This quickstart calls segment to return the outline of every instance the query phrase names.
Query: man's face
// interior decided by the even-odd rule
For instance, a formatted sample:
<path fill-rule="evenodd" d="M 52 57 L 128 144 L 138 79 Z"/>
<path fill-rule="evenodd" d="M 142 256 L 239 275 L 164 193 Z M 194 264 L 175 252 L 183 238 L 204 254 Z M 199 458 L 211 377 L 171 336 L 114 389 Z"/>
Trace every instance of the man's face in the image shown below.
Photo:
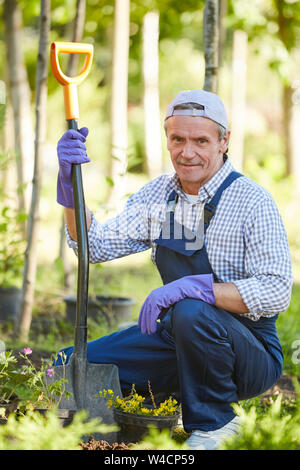
<path fill-rule="evenodd" d="M 225 137 L 220 140 L 216 123 L 210 119 L 198 116 L 183 116 L 177 115 L 167 119 L 166 123 L 167 143 L 167 147 L 170 153 L 172 163 L 182 185 L 184 191 L 190 194 L 198 194 L 199 188 L 212 178 L 223 165 L 223 153 L 227 151 L 230 132 L 228 131 Z"/>

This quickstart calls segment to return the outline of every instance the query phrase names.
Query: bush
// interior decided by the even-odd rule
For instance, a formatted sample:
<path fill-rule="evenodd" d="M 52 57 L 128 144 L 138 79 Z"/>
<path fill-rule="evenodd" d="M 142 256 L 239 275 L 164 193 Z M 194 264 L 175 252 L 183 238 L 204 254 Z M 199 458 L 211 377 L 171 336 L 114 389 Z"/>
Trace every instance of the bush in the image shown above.
<path fill-rule="evenodd" d="M 299 394 L 300 386 L 295 380 L 294 385 L 298 395 L 295 408 L 295 412 L 291 414 L 287 414 L 282 402 L 282 394 L 278 395 L 277 399 L 266 410 L 264 415 L 260 416 L 257 408 L 253 406 L 247 411 L 239 406 L 234 406 L 235 410 L 241 419 L 241 425 L 239 435 L 230 436 L 223 444 L 221 450 L 300 450 L 300 401 Z"/>
<path fill-rule="evenodd" d="M 72 423 L 66 427 L 62 427 L 54 409 L 48 412 L 46 418 L 38 412 L 28 412 L 25 416 L 17 417 L 14 413 L 9 416 L 5 425 L 0 426 L 0 450 L 81 450 L 80 443 L 82 436 L 92 434 L 98 432 L 103 433 L 111 431 L 111 427 L 100 423 L 98 419 L 87 421 L 88 415 L 86 411 L 79 411 L 75 415 Z"/>

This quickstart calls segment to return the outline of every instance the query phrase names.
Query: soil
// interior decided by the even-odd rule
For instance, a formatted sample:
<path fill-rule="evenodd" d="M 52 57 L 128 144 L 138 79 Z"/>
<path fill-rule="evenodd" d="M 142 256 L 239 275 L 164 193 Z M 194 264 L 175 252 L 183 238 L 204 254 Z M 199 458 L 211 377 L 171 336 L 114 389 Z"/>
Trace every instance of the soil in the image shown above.
<path fill-rule="evenodd" d="M 130 444 L 128 445 L 122 442 L 123 443 L 114 443 L 110 445 L 107 441 L 101 440 L 102 441 L 97 441 L 92 437 L 90 437 L 88 441 L 89 442 L 81 442 L 80 444 L 82 448 L 82 450 L 130 450 Z"/>

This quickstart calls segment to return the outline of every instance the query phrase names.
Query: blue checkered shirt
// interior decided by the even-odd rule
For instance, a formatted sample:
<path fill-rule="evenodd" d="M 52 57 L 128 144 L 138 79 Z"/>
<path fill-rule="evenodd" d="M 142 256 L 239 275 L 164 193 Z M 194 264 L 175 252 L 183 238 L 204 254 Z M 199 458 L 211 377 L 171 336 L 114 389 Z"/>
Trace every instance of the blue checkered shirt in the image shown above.
<path fill-rule="evenodd" d="M 289 306 L 293 281 L 291 259 L 287 236 L 282 220 L 275 203 L 269 192 L 248 177 L 242 176 L 233 182 L 223 193 L 206 233 L 205 240 L 209 261 L 219 282 L 231 282 L 235 284 L 248 310 L 244 315 L 255 321 L 262 316 L 273 316 L 286 310 Z M 130 196 L 124 209 L 115 217 L 102 224 L 97 221 L 93 213 L 91 226 L 88 233 L 89 239 L 90 263 L 99 263 L 146 250 L 152 248 L 151 258 L 155 265 L 156 244 L 154 240 L 159 237 L 162 223 L 165 219 L 168 197 L 174 188 L 179 196 L 175 212 L 175 220 L 196 231 L 203 214 L 204 204 L 210 200 L 223 181 L 234 169 L 228 157 L 220 170 L 199 190 L 197 200 L 192 202 L 184 192 L 176 173 L 162 175 L 146 184 L 137 192 Z M 66 227 L 66 233 L 69 246 L 77 253 L 77 243 L 71 239 Z"/>

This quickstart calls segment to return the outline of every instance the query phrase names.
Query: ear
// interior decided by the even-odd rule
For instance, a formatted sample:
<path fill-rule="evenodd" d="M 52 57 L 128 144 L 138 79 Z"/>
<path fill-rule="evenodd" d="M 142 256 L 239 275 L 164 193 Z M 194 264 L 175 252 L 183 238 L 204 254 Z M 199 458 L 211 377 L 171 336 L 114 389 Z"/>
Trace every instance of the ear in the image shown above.
<path fill-rule="evenodd" d="M 228 130 L 226 134 L 222 139 L 220 149 L 222 153 L 225 153 L 227 151 L 229 144 L 230 137 L 231 131 Z"/>

